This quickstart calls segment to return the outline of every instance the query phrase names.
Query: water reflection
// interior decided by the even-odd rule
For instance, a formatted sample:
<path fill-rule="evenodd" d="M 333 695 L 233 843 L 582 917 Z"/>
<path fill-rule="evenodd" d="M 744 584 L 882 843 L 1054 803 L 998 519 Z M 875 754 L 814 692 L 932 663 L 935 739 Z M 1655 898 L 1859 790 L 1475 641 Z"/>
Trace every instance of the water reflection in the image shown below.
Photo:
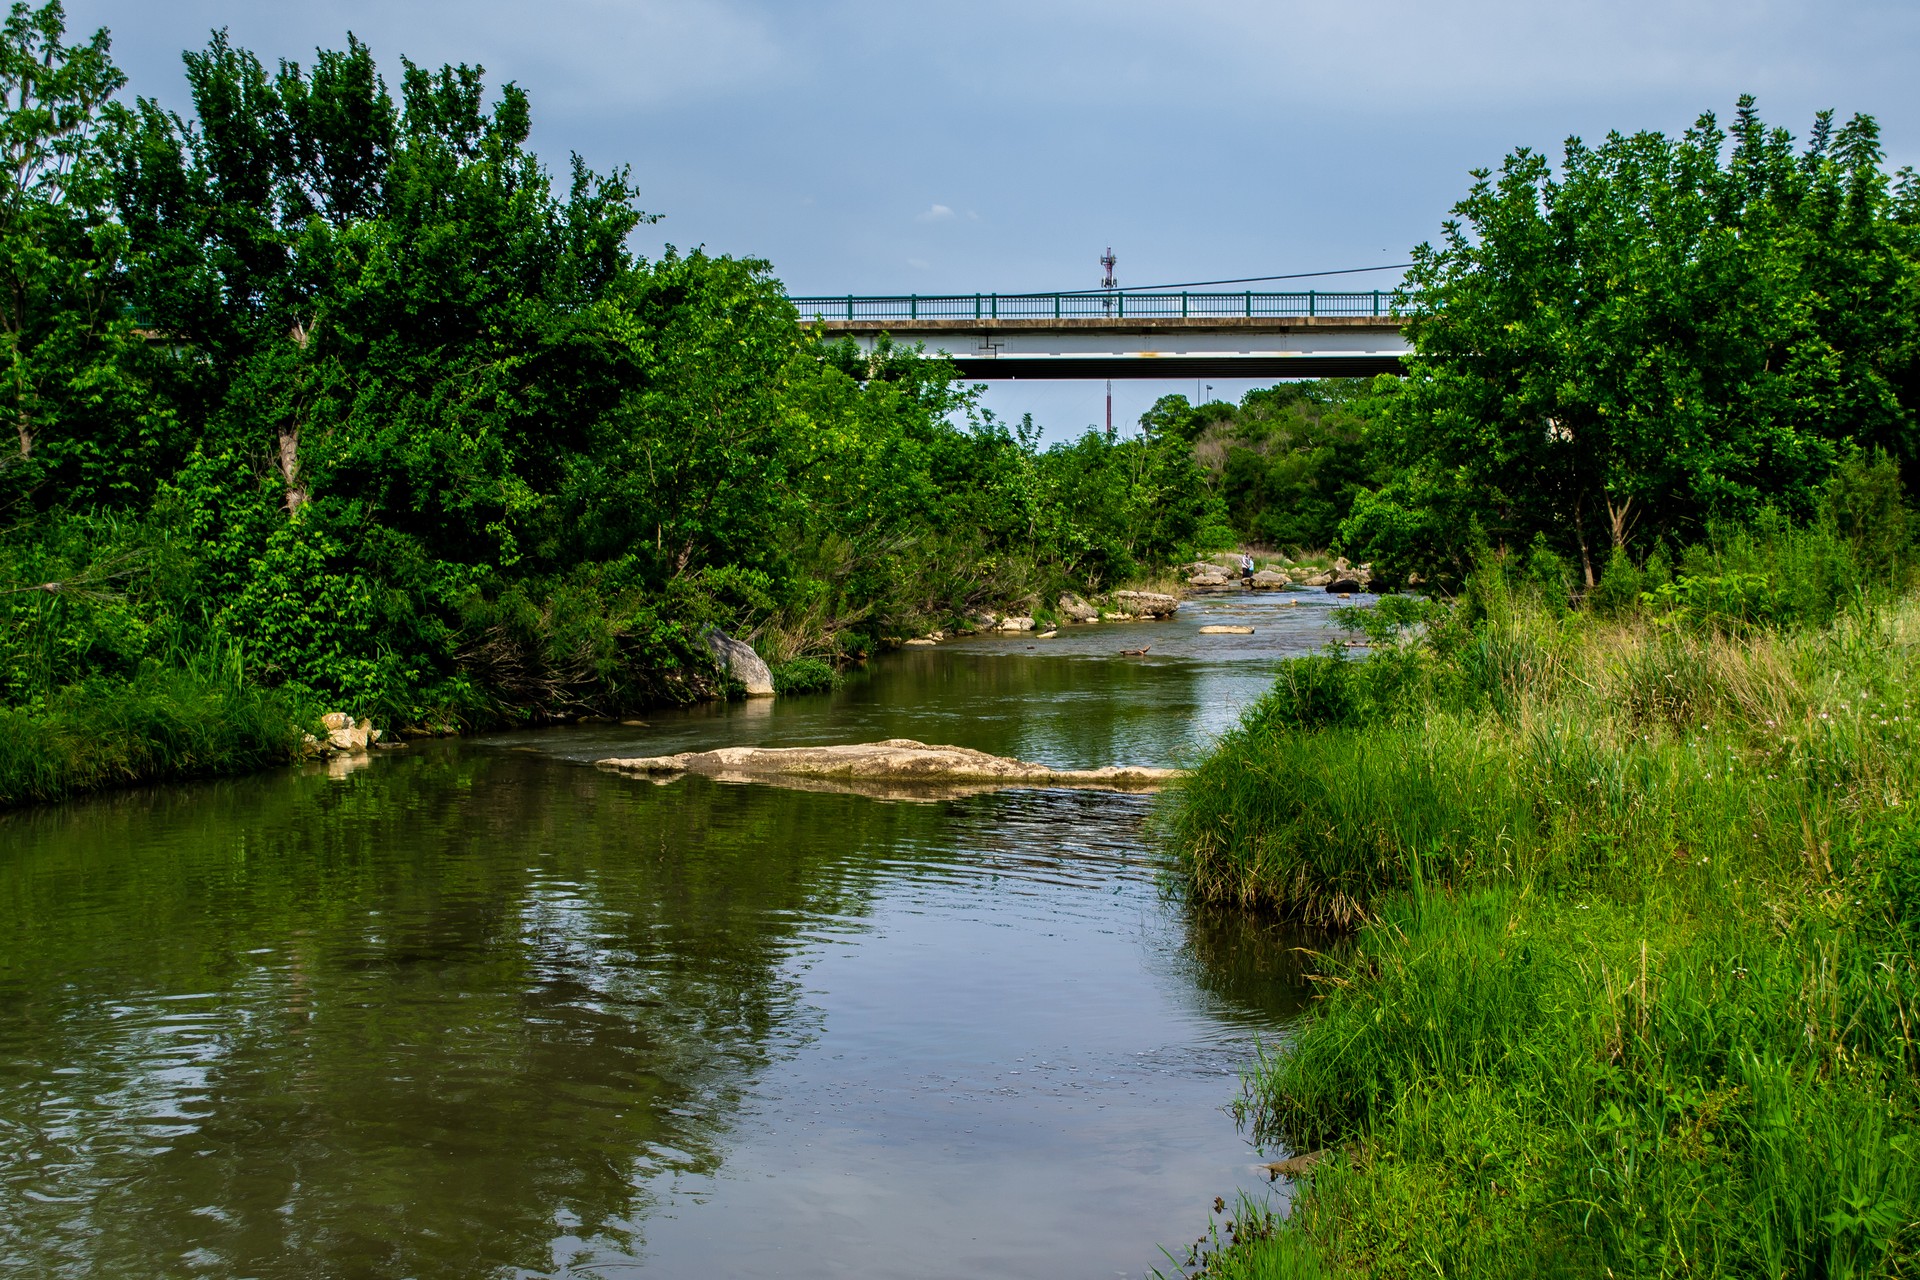
<path fill-rule="evenodd" d="M 583 767 L 609 738 L 699 745 L 918 736 L 1071 765 L 1167 760 L 1206 729 L 1218 704 L 1258 694 L 1264 666 L 1186 662 L 1147 666 L 936 651 L 878 671 L 837 695 L 487 744 L 425 744 L 348 771 L 321 768 L 0 816 L 0 1246 L 0 1271 L 52 1276 L 383 1276 L 1127 1272 L 1138 1274 L 1245 1170 L 1246 1148 L 1221 1112 L 1252 1038 L 1279 1028 L 1300 998 L 1283 940 L 1188 916 L 1167 900 L 1141 827 L 1150 799 L 1036 790 L 914 804 L 687 780 L 668 788 Z"/>

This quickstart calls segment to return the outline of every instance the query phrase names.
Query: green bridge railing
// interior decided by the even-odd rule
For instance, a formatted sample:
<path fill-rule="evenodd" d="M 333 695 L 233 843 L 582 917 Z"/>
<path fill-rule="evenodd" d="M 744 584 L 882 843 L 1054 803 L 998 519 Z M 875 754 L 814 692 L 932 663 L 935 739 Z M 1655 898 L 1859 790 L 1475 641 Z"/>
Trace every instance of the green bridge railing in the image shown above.
<path fill-rule="evenodd" d="M 1115 319 L 1120 318 L 1249 318 L 1392 317 L 1393 290 L 1359 292 L 1148 292 L 906 295 L 877 296 L 861 295 L 790 297 L 803 319 L 843 320 Z"/>

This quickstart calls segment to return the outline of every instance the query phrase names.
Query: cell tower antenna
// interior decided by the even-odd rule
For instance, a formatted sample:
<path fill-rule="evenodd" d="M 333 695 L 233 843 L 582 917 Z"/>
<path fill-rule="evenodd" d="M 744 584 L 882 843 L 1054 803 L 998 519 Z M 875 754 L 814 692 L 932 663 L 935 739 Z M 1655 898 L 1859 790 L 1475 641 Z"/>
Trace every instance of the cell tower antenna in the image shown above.
<path fill-rule="evenodd" d="M 1118 287 L 1115 272 L 1117 259 L 1110 245 L 1099 260 L 1104 272 L 1100 284 L 1101 289 L 1111 291 Z M 1106 432 L 1111 435 L 1113 428 L 1111 379 L 1106 382 Z M 1111 293 L 1103 299 L 1104 310 L 1108 316 L 1112 315 L 1114 307 L 1114 299 Z"/>

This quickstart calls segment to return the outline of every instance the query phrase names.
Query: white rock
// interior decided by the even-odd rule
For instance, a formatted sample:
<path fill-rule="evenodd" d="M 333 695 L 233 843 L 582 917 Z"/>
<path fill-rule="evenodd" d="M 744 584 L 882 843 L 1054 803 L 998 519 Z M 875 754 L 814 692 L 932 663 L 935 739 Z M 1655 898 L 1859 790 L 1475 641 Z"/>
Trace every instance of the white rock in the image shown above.
<path fill-rule="evenodd" d="M 749 697 L 773 696 L 775 692 L 770 669 L 762 658 L 746 643 L 730 637 L 717 629 L 710 629 L 705 636 L 706 642 L 717 664 L 732 678 L 740 683 Z"/>

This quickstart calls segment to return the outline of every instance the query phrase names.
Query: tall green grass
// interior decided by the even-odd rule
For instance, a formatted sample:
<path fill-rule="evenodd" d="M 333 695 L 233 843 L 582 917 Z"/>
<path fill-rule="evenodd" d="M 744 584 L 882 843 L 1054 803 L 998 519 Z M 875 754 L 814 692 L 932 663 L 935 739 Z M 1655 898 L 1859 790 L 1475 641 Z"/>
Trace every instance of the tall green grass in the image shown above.
<path fill-rule="evenodd" d="M 1271 692 L 1192 774 L 1163 818 L 1197 897 L 1257 906 L 1338 931 L 1318 965 L 1321 997 L 1294 1045 L 1250 1074 L 1248 1100 L 1264 1138 L 1295 1150 L 1330 1148 L 1286 1223 L 1252 1230 L 1209 1263 L 1210 1275 L 1893 1276 L 1920 1270 L 1920 768 L 1913 718 L 1920 703 L 1920 605 L 1843 607 L 1825 627 L 1794 632 L 1682 614 L 1657 599 L 1614 623 L 1519 603 L 1369 622 L 1380 648 L 1367 663 L 1320 657 L 1289 664 Z"/>
<path fill-rule="evenodd" d="M 99 676 L 66 687 L 26 707 L 0 708 L 0 808 L 53 800 L 103 788 L 247 772 L 299 757 L 304 722 L 318 718 L 316 709 L 297 704 L 289 695 L 247 683 L 233 664 L 208 656 L 175 665 L 148 660 L 130 677 Z"/>

